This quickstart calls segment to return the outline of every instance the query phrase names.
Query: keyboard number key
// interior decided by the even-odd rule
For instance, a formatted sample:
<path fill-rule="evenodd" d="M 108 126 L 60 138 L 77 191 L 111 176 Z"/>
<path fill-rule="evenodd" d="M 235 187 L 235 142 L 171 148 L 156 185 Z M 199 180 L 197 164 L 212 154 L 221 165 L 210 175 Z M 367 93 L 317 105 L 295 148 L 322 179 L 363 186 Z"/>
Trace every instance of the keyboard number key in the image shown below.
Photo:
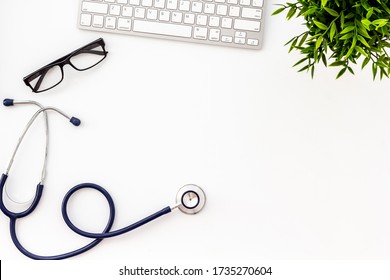
<path fill-rule="evenodd" d="M 119 18 L 118 21 L 118 28 L 119 30 L 130 31 L 131 27 L 131 19 Z"/>
<path fill-rule="evenodd" d="M 195 27 L 194 30 L 194 38 L 197 39 L 206 40 L 207 38 L 207 28 L 199 27 Z"/>
<path fill-rule="evenodd" d="M 85 26 L 89 26 L 91 25 L 92 17 L 90 14 L 81 14 L 80 23 L 80 25 Z"/>
<path fill-rule="evenodd" d="M 110 29 L 115 29 L 116 27 L 116 18 L 114 17 L 106 17 L 105 20 L 105 28 Z"/>
<path fill-rule="evenodd" d="M 243 38 L 235 37 L 234 43 L 235 42 L 237 44 L 245 44 L 245 39 Z"/>

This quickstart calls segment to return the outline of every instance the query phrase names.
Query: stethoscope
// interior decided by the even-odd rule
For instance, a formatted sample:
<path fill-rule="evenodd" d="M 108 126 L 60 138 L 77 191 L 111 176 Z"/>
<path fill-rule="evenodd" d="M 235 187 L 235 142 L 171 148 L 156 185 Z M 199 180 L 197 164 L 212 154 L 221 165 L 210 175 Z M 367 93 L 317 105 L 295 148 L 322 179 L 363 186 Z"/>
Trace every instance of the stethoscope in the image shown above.
<path fill-rule="evenodd" d="M 112 231 L 111 230 L 115 217 L 115 208 L 113 200 L 109 193 L 101 186 L 91 183 L 85 183 L 77 185 L 68 191 L 63 199 L 61 210 L 64 221 L 75 233 L 94 240 L 87 245 L 76 250 L 63 254 L 51 256 L 40 256 L 32 253 L 25 249 L 18 239 L 16 231 L 16 224 L 17 220 L 25 217 L 32 213 L 36 208 L 42 196 L 46 172 L 46 168 L 49 140 L 49 125 L 47 111 L 53 111 L 61 115 L 67 119 L 75 126 L 79 126 L 81 122 L 78 118 L 69 116 L 59 109 L 52 107 L 44 107 L 40 103 L 33 101 L 16 101 L 12 99 L 4 99 L 3 105 L 9 107 L 14 105 L 29 104 L 35 105 L 40 108 L 31 118 L 24 130 L 19 140 L 13 153 L 6 172 L 1 176 L 0 183 L 0 209 L 10 220 L 10 232 L 12 240 L 19 251 L 28 257 L 41 260 L 57 260 L 69 258 L 84 253 L 97 245 L 104 239 L 124 234 L 148 223 L 178 208 L 184 213 L 189 214 L 195 214 L 202 210 L 206 201 L 206 197 L 204 192 L 199 186 L 191 184 L 183 186 L 178 192 L 176 198 L 176 204 L 171 207 L 166 207 L 155 213 L 147 217 L 121 229 Z M 46 140 L 43 168 L 40 182 L 37 186 L 35 196 L 27 209 L 21 212 L 16 213 L 9 210 L 4 203 L 4 193 L 12 201 L 5 187 L 7 179 L 17 152 L 26 134 L 34 122 L 40 114 L 44 114 L 45 124 L 45 132 Z M 101 193 L 107 200 L 109 207 L 109 216 L 107 224 L 102 233 L 92 233 L 84 231 L 75 226 L 70 219 L 67 212 L 67 207 L 70 197 L 81 189 L 93 189 Z"/>

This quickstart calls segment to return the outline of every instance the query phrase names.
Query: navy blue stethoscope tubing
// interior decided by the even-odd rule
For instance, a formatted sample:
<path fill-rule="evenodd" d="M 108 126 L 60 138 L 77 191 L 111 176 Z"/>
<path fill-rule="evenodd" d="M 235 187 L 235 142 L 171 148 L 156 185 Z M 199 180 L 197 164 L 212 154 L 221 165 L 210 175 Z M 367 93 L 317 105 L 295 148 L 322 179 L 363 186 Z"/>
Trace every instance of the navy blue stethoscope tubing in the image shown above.
<path fill-rule="evenodd" d="M 3 174 L 0 180 L 0 209 L 10 220 L 10 231 L 13 242 L 19 251 L 30 258 L 40 260 L 60 260 L 76 256 L 86 252 L 98 245 L 103 239 L 112 237 L 124 234 L 150 222 L 172 211 L 171 207 L 166 207 L 159 211 L 130 225 L 118 230 L 110 231 L 115 219 L 115 207 L 114 202 L 110 194 L 101 186 L 91 183 L 85 183 L 77 185 L 68 191 L 64 197 L 62 204 L 61 210 L 63 218 L 68 227 L 78 234 L 90 238 L 96 239 L 85 246 L 73 251 L 59 255 L 49 256 L 42 256 L 34 254 L 25 249 L 18 239 L 16 232 L 16 221 L 21 218 L 25 217 L 33 212 L 37 206 L 42 196 L 43 188 L 43 184 L 38 184 L 34 200 L 33 201 L 28 209 L 19 213 L 15 213 L 8 210 L 4 204 L 2 195 L 4 187 L 8 177 L 7 175 Z M 92 233 L 81 230 L 73 224 L 69 218 L 67 211 L 67 207 L 69 200 L 73 194 L 82 189 L 87 189 L 85 188 L 93 189 L 100 192 L 106 199 L 109 205 L 109 218 L 106 226 L 102 233 Z"/>

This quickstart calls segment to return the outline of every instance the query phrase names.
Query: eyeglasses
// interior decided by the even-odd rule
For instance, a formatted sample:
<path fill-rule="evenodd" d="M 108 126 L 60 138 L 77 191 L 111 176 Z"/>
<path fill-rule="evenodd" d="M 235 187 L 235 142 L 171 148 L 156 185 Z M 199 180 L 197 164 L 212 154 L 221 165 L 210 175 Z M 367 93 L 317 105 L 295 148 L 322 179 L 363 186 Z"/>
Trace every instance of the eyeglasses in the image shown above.
<path fill-rule="evenodd" d="M 95 66 L 105 59 L 108 53 L 105 49 L 104 39 L 100 38 L 84 46 L 61 58 L 45 66 L 23 78 L 24 83 L 31 88 L 33 92 L 40 93 L 51 89 L 61 83 L 64 77 L 63 67 L 68 64 L 78 71 L 85 71 Z"/>

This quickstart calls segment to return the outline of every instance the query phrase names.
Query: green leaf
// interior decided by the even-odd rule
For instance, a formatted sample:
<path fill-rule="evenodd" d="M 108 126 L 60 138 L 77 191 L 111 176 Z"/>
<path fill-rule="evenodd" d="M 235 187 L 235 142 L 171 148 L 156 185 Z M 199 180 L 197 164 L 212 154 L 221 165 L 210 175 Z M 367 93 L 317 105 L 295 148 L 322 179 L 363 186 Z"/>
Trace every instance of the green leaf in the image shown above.
<path fill-rule="evenodd" d="M 371 48 L 369 44 L 367 42 L 362 36 L 358 35 L 357 37 L 360 42 L 368 48 Z"/>
<path fill-rule="evenodd" d="M 360 69 L 364 69 L 365 66 L 369 63 L 370 59 L 369 57 L 366 57 L 363 62 L 362 64 L 362 68 Z"/>
<path fill-rule="evenodd" d="M 328 0 L 321 0 L 321 6 L 324 7 L 326 6 Z"/>
<path fill-rule="evenodd" d="M 298 44 L 299 48 L 300 47 L 302 46 L 305 41 L 306 43 L 306 40 L 309 34 L 309 32 L 305 32 L 305 33 L 302 37 L 299 43 Z"/>
<path fill-rule="evenodd" d="M 354 37 L 354 33 L 352 32 L 350 33 L 343 35 L 345 36 L 340 37 L 340 40 L 346 40 L 351 38 Z"/>
<path fill-rule="evenodd" d="M 281 7 L 283 8 L 280 8 L 276 10 L 272 13 L 272 15 L 276 15 L 281 13 L 282 12 L 287 8 L 285 7 Z"/>
<path fill-rule="evenodd" d="M 321 35 L 322 36 L 318 37 L 315 47 L 315 51 L 316 50 L 321 46 L 323 40 L 323 36 Z"/>
<path fill-rule="evenodd" d="M 369 58 L 369 56 L 361 47 L 357 46 L 355 46 L 355 49 L 360 53 L 368 58 Z"/>
<path fill-rule="evenodd" d="M 301 72 L 308 69 L 310 66 L 310 64 L 305 66 L 299 70 L 297 71 L 300 72 Z"/>
<path fill-rule="evenodd" d="M 314 20 L 313 19 L 314 24 L 318 27 L 323 30 L 327 30 L 328 27 L 324 24 L 318 21 Z"/>
<path fill-rule="evenodd" d="M 375 20 L 371 23 L 374 25 L 378 28 L 382 27 L 386 25 L 388 21 L 388 19 L 378 19 L 376 20 Z"/>
<path fill-rule="evenodd" d="M 345 34 L 350 32 L 355 29 L 355 26 L 348 26 L 344 28 L 340 33 L 341 34 Z"/>
<path fill-rule="evenodd" d="M 328 66 L 334 67 L 338 66 L 342 66 L 345 65 L 345 61 L 336 61 L 332 63 Z"/>
<path fill-rule="evenodd" d="M 300 60 L 296 63 L 292 66 L 294 67 L 302 63 L 308 59 L 308 57 L 306 57 Z"/>
<path fill-rule="evenodd" d="M 361 22 L 366 30 L 370 30 L 371 21 L 367 19 L 362 19 Z"/>
<path fill-rule="evenodd" d="M 346 60 L 350 55 L 351 55 L 355 48 L 357 41 L 357 36 L 354 36 L 353 39 L 352 44 L 345 57 Z"/>
<path fill-rule="evenodd" d="M 373 12 L 373 8 L 372 7 L 370 8 L 369 9 L 366 15 L 366 19 L 368 19 L 372 16 Z"/>
<path fill-rule="evenodd" d="M 334 21 L 331 26 L 329 37 L 330 37 L 330 41 L 332 42 L 335 34 L 337 30 L 336 24 Z"/>
<path fill-rule="evenodd" d="M 337 79 L 338 79 L 346 72 L 347 68 L 346 67 L 342 69 L 341 70 L 338 74 L 336 78 Z"/>
<path fill-rule="evenodd" d="M 286 17 L 288 20 L 292 18 L 296 12 L 296 8 L 295 7 L 291 7 L 286 16 Z"/>
<path fill-rule="evenodd" d="M 375 80 L 377 73 L 377 69 L 378 71 L 377 66 L 377 64 L 375 63 L 372 64 L 373 79 L 374 80 Z"/>
<path fill-rule="evenodd" d="M 325 11 L 326 11 L 331 15 L 335 17 L 339 16 L 339 13 L 336 11 L 330 8 L 324 7 Z"/>

